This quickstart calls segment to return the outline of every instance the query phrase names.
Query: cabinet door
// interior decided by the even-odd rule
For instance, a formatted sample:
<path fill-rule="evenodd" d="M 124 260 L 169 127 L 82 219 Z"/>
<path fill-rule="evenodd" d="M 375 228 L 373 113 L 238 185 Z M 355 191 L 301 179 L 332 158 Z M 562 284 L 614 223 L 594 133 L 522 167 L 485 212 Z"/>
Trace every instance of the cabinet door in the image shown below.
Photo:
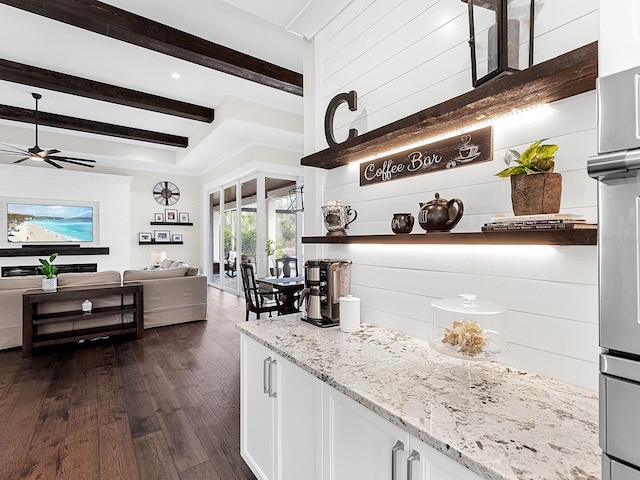
<path fill-rule="evenodd" d="M 482 480 L 481 477 L 426 444 L 417 438 L 412 436 L 410 442 L 410 448 L 408 455 L 407 468 L 411 470 L 407 475 L 406 480 Z"/>
<path fill-rule="evenodd" d="M 320 479 L 321 471 L 321 381 L 283 358 L 277 357 L 276 373 L 277 381 L 276 399 L 277 411 L 277 476 L 278 480 L 285 480 Z"/>
<path fill-rule="evenodd" d="M 405 474 L 406 451 L 409 443 L 409 434 L 388 422 L 334 389 L 325 386 L 323 397 L 324 429 L 324 480 L 405 480 Z M 395 459 L 395 470 L 391 467 Z"/>
<path fill-rule="evenodd" d="M 261 480 L 275 480 L 275 404 L 272 397 L 264 390 L 268 390 L 270 361 L 274 359 L 273 352 L 251 339 L 242 334 L 241 342 L 241 455 L 254 473 Z"/>

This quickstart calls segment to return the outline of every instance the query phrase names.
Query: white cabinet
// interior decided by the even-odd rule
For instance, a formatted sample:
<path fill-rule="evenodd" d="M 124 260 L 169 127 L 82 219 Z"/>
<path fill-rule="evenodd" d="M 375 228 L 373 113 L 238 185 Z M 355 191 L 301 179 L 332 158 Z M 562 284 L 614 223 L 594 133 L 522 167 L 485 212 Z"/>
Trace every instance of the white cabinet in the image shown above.
<path fill-rule="evenodd" d="M 327 386 L 323 390 L 324 442 L 324 473 L 323 480 L 405 480 L 404 461 L 409 443 L 409 434 L 383 419 L 343 394 Z"/>
<path fill-rule="evenodd" d="M 390 423 L 335 389 L 325 386 L 323 393 L 324 439 L 324 473 L 323 480 L 482 480 L 482 478 L 398 427 Z"/>
<path fill-rule="evenodd" d="M 456 462 L 423 442 L 414 436 L 411 436 L 409 445 L 410 447 L 407 451 L 407 473 L 406 480 L 481 480 L 481 477 Z"/>
<path fill-rule="evenodd" d="M 321 398 L 321 381 L 305 372 L 250 338 L 242 334 L 241 339 L 241 455 L 258 478 L 262 480 L 295 480 L 320 478 Z"/>
<path fill-rule="evenodd" d="M 241 455 L 259 480 L 482 480 L 479 476 L 335 389 L 243 334 L 241 338 Z"/>
<path fill-rule="evenodd" d="M 599 76 L 605 76 L 635 67 L 640 64 L 640 21 L 640 0 L 599 0 L 600 33 L 598 45 L 599 53 Z"/>
<path fill-rule="evenodd" d="M 269 397 L 269 372 L 273 372 L 273 355 L 271 351 L 242 335 L 241 346 L 241 454 L 256 476 L 261 480 L 275 480 L 275 413 L 273 397 Z"/>

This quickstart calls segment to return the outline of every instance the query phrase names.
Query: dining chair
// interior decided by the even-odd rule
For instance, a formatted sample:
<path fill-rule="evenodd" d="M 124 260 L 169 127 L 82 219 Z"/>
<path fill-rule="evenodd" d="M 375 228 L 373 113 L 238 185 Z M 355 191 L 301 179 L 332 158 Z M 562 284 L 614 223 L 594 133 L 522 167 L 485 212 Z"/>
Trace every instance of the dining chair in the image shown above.
<path fill-rule="evenodd" d="M 260 319 L 260 314 L 268 312 L 270 318 L 273 312 L 281 312 L 283 307 L 281 301 L 279 292 L 272 290 L 266 290 L 259 287 L 256 281 L 253 266 L 253 265 L 247 262 L 240 264 L 241 273 L 246 301 L 246 321 L 248 321 L 250 312 L 256 313 L 257 319 Z"/>
<path fill-rule="evenodd" d="M 293 257 L 283 257 L 275 260 L 276 268 L 276 277 L 285 277 L 298 276 L 298 263 L 297 258 Z"/>
<path fill-rule="evenodd" d="M 226 262 L 226 266 L 225 271 L 228 276 L 233 278 L 236 274 L 236 259 L 237 255 L 236 251 L 229 251 L 227 255 Z"/>

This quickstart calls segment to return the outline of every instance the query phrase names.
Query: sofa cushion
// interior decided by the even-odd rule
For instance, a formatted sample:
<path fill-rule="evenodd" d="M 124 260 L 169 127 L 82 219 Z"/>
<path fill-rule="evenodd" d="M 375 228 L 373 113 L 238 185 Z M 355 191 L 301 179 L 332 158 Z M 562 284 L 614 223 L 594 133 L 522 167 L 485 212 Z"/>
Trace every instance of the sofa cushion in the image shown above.
<path fill-rule="evenodd" d="M 197 276 L 199 272 L 199 271 L 198 267 L 188 266 L 188 270 L 186 274 L 186 276 Z"/>
<path fill-rule="evenodd" d="M 37 289 L 41 288 L 43 275 L 33 275 L 31 276 L 20 276 L 12 277 L 0 278 L 0 290 L 32 289 Z"/>
<path fill-rule="evenodd" d="M 66 273 L 62 273 L 58 275 L 58 286 L 62 287 L 69 286 L 80 286 L 106 284 L 121 284 L 121 277 L 120 272 L 113 270 L 109 270 L 107 271 L 98 272 Z"/>
<path fill-rule="evenodd" d="M 156 279 L 179 277 L 185 277 L 190 268 L 185 266 L 176 268 L 153 270 L 126 270 L 123 274 L 123 281 L 126 282 Z"/>
<path fill-rule="evenodd" d="M 163 269 L 165 269 L 170 268 L 171 264 L 175 261 L 166 257 L 160 264 L 160 268 Z"/>

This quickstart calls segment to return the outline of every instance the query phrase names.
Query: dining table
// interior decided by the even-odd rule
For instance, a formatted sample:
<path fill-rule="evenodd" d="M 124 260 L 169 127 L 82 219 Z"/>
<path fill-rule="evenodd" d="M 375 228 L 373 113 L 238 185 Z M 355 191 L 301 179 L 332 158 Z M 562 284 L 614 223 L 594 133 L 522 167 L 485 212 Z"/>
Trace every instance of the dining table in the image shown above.
<path fill-rule="evenodd" d="M 282 314 L 296 313 L 299 311 L 297 306 L 295 305 L 296 293 L 301 291 L 305 286 L 305 281 L 304 276 L 296 276 L 292 277 L 271 277 L 257 278 L 258 283 L 263 286 L 268 286 L 274 290 L 280 292 L 282 296 L 283 308 Z"/>

